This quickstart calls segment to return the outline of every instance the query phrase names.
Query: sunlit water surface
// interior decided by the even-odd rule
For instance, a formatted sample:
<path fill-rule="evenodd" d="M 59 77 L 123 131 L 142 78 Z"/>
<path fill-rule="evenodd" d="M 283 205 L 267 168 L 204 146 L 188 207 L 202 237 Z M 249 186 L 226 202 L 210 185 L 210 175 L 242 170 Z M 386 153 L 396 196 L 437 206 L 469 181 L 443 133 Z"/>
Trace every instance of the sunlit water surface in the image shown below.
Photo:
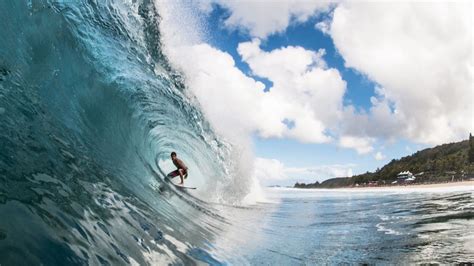
<path fill-rule="evenodd" d="M 252 221 L 261 226 L 258 248 L 248 252 L 245 256 L 251 264 L 313 264 L 366 263 L 384 264 L 401 263 L 447 263 L 474 262 L 474 188 L 470 187 L 445 189 L 373 190 L 309 190 L 287 189 L 269 189 L 267 193 L 269 198 L 279 204 L 267 204 L 267 208 L 261 210 L 268 212 L 265 218 Z"/>

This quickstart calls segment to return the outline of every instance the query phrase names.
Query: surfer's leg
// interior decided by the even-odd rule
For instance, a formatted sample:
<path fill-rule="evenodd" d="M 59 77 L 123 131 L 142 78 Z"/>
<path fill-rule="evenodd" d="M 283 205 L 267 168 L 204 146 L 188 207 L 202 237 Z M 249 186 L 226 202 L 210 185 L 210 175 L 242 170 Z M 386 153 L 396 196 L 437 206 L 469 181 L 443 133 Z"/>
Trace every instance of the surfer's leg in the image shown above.
<path fill-rule="evenodd" d="M 169 178 L 173 178 L 181 174 L 178 172 L 180 171 L 176 170 L 171 172 L 166 176 Z"/>
<path fill-rule="evenodd" d="M 178 169 L 179 174 L 181 182 L 178 184 L 182 184 L 180 185 L 184 184 L 183 174 L 184 170 L 182 169 Z"/>

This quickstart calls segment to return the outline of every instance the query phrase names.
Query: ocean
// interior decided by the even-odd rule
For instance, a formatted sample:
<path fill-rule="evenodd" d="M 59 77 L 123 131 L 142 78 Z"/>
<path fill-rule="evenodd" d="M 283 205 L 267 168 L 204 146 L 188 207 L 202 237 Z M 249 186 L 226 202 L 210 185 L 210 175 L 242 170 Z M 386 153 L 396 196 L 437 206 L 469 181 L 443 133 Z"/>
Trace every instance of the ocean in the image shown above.
<path fill-rule="evenodd" d="M 278 203 L 263 222 L 261 249 L 249 254 L 248 260 L 252 264 L 258 264 L 263 261 L 270 264 L 297 265 L 373 264 L 377 265 L 396 264 L 452 264 L 474 262 L 474 186 L 453 188 L 422 189 L 412 188 L 397 188 L 386 191 L 380 190 L 329 189 L 325 190 L 311 189 L 272 189 L 268 192 Z"/>
<path fill-rule="evenodd" d="M 0 1 L 0 265 L 126 265 L 265 264 L 274 265 L 361 263 L 389 264 L 396 263 L 443 263 L 474 262 L 473 189 L 421 192 L 371 192 L 326 190 L 264 189 L 260 200 L 246 201 L 252 189 L 252 180 L 235 169 L 233 146 L 215 134 L 199 107 L 186 92 L 182 76 L 173 69 L 162 49 L 159 11 L 152 0 L 56 1 L 37 0 L 33 1 Z M 191 168 L 187 184 L 198 187 L 195 191 L 179 190 L 163 180 L 166 173 L 173 170 L 168 157 L 172 150 Z"/>

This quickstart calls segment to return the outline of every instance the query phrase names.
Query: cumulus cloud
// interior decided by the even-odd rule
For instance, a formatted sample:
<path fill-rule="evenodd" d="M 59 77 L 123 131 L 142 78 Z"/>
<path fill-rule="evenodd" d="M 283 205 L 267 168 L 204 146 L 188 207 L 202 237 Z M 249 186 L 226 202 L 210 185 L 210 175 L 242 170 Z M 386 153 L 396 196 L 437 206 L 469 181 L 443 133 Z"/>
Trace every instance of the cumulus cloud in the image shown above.
<path fill-rule="evenodd" d="M 290 46 L 268 52 L 261 50 L 259 40 L 239 44 L 238 51 L 244 62 L 248 63 L 253 75 L 266 78 L 272 82 L 273 86 L 266 93 L 264 84 L 244 74 L 240 69 L 235 66 L 235 61 L 231 55 L 207 44 L 199 44 L 181 47 L 177 46 L 173 47 L 169 53 L 173 61 L 184 74 L 189 87 L 203 109 L 207 117 L 216 130 L 223 135 L 234 139 L 249 135 L 254 132 L 263 137 L 288 137 L 304 142 L 319 143 L 331 141 L 327 131 L 329 126 L 342 115 L 342 100 L 346 86 L 339 73 L 336 69 L 327 68 L 323 58 L 324 50 L 312 51 L 298 47 Z"/>
<path fill-rule="evenodd" d="M 216 0 L 206 1 L 202 6 L 203 10 L 208 12 L 212 10 L 211 3 L 215 3 L 228 10 L 230 14 L 224 21 L 224 25 L 229 28 L 242 30 L 247 32 L 253 37 L 265 38 L 269 35 L 285 31 L 288 26 L 293 23 L 302 23 L 306 21 L 312 16 L 328 11 L 331 6 L 331 1 L 310 1 L 298 0 L 276 1 L 238 1 Z"/>
<path fill-rule="evenodd" d="M 315 51 L 307 50 L 301 47 L 289 46 L 267 52 L 260 49 L 260 41 L 256 39 L 252 41 L 239 44 L 238 51 L 244 61 L 248 64 L 254 75 L 268 79 L 272 82 L 273 86 L 267 94 L 271 97 L 275 104 L 266 110 L 271 113 L 279 112 L 280 116 L 275 116 L 279 123 L 285 119 L 294 122 L 294 127 L 278 134 L 278 132 L 263 132 L 263 135 L 281 135 L 294 138 L 304 142 L 312 142 L 317 143 L 330 141 L 325 132 L 328 127 L 336 121 L 342 112 L 342 100 L 347 86 L 337 69 L 326 68 L 326 63 L 323 58 L 324 50 Z"/>
<path fill-rule="evenodd" d="M 371 138 L 366 138 L 351 136 L 341 136 L 339 139 L 339 145 L 340 147 L 349 148 L 355 149 L 359 154 L 366 154 L 372 152 L 374 148 L 373 148 L 372 144 L 375 140 Z"/>
<path fill-rule="evenodd" d="M 260 122 L 265 119 L 263 112 L 262 99 L 265 98 L 264 91 L 265 86 L 242 73 L 235 65 L 233 58 L 227 53 L 221 51 L 206 44 L 200 44 L 184 47 L 174 54 L 173 58 L 185 75 L 186 81 L 202 107 L 207 117 L 211 123 L 219 133 L 234 139 L 238 138 L 243 135 L 247 135 L 263 126 Z"/>
<path fill-rule="evenodd" d="M 469 131 L 474 131 L 473 114 L 473 52 L 471 3 L 467 2 L 399 2 L 395 3 L 361 2 L 344 2 L 335 9 L 329 30 L 322 25 L 316 26 L 328 32 L 332 38 L 347 67 L 355 68 L 380 85 L 368 113 L 356 112 L 348 106 L 345 111 L 344 133 L 362 136 L 393 138 L 403 137 L 416 142 L 434 144 L 463 139 Z"/>
<path fill-rule="evenodd" d="M 385 97 L 385 89 L 378 87 L 375 90 L 375 96 L 370 97 L 371 106 L 366 110 L 357 110 L 351 105 L 344 107 L 343 116 L 340 122 L 340 126 L 339 130 L 342 134 L 346 134 L 359 137 L 360 138 L 380 138 L 388 141 L 392 141 L 399 137 L 396 133 L 408 125 L 399 117 L 393 114 L 397 112 L 394 108 L 394 102 Z"/>

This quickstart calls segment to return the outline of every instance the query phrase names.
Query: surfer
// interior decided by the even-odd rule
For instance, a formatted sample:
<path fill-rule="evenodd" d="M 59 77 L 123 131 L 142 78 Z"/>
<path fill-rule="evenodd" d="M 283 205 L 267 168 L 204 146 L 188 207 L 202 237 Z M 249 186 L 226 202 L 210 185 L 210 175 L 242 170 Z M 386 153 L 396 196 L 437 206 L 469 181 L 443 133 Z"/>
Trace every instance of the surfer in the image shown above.
<path fill-rule="evenodd" d="M 173 178 L 179 175 L 180 177 L 181 183 L 180 181 L 179 185 L 183 185 L 184 183 L 184 178 L 187 178 L 188 173 L 188 169 L 186 165 L 183 162 L 183 161 L 178 158 L 176 152 L 173 151 L 171 154 L 171 158 L 173 163 L 177 168 L 177 170 L 170 172 L 168 175 L 169 178 Z"/>

